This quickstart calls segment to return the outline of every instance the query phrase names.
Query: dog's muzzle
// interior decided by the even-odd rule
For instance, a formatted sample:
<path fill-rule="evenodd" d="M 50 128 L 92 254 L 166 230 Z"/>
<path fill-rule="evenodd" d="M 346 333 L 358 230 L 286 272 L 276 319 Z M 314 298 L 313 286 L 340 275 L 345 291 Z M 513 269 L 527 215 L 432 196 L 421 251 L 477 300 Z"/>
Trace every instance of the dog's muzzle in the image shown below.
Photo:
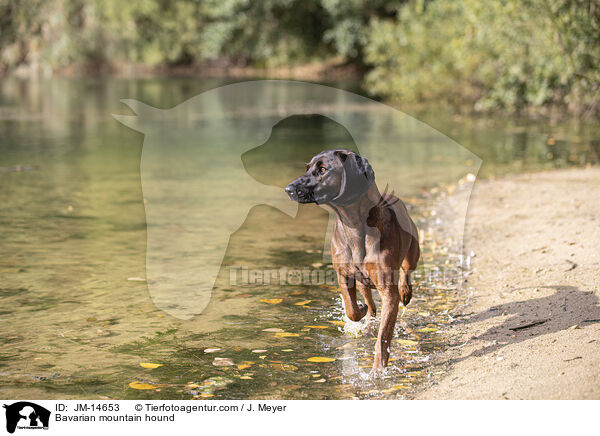
<path fill-rule="evenodd" d="M 291 182 L 285 189 L 285 191 L 288 195 L 290 199 L 299 203 L 309 203 L 314 202 L 314 198 L 312 190 L 311 190 L 300 184 L 295 182 Z"/>

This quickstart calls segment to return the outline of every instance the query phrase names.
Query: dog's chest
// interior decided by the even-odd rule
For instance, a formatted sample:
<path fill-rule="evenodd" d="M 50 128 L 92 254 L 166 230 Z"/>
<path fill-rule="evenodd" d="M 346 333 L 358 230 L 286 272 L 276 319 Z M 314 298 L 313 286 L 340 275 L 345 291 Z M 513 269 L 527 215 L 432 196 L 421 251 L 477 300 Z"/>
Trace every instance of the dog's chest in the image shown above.
<path fill-rule="evenodd" d="M 372 232 L 358 231 L 348 231 L 348 229 L 341 230 L 337 227 L 333 233 L 332 242 L 332 257 L 339 270 L 346 274 L 358 277 L 364 276 L 367 280 L 367 271 L 365 267 L 366 263 L 377 261 L 377 257 L 379 242 L 379 235 L 371 235 Z"/>

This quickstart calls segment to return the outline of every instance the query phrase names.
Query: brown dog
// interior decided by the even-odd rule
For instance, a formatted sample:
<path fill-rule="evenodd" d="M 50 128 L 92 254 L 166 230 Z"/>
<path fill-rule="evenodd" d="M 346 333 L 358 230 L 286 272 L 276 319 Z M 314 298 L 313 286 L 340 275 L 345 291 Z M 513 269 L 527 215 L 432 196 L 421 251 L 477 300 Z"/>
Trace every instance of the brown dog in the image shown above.
<path fill-rule="evenodd" d="M 383 304 L 373 366 L 374 371 L 387 366 L 399 303 L 408 304 L 412 295 L 410 272 L 416 268 L 420 255 L 417 229 L 402 201 L 391 195 L 381 195 L 377 187 L 373 170 L 366 159 L 349 150 L 337 149 L 322 152 L 311 159 L 305 174 L 289 184 L 285 189 L 291 199 L 300 203 L 315 203 L 330 206 L 337 216 L 331 243 L 333 265 L 336 271 L 347 317 L 354 321 L 360 320 L 367 314 L 375 317 L 376 310 L 371 291 L 375 287 L 380 294 Z M 357 287 L 367 305 L 357 302 L 356 292 Z"/>

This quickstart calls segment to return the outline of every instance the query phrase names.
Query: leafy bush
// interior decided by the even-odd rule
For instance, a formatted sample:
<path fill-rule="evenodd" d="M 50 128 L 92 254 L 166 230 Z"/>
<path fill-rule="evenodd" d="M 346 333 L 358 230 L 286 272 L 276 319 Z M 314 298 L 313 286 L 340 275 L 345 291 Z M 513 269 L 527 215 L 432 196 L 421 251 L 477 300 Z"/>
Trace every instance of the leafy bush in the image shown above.
<path fill-rule="evenodd" d="M 337 56 L 370 69 L 364 82 L 367 92 L 392 100 L 408 103 L 435 100 L 473 104 L 478 109 L 504 108 L 509 110 L 560 104 L 571 109 L 600 110 L 595 104 L 600 96 L 600 0 L 260 0 L 139 0 L 125 2 L 121 0 L 8 0 L 0 3 L 0 73 L 24 66 L 50 71 L 82 66 L 94 71 L 136 63 L 153 67 L 197 63 L 215 59 L 223 62 L 266 67 L 295 64 Z"/>
<path fill-rule="evenodd" d="M 365 61 L 373 67 L 366 79 L 366 87 L 373 92 L 398 101 L 409 103 L 438 99 L 458 103 L 464 102 L 473 103 L 480 109 L 501 108 L 516 110 L 528 106 L 562 104 L 582 107 L 593 102 L 600 83 L 600 5 L 581 0 L 464 0 L 460 2 L 415 0 L 406 5 L 394 20 L 372 20 L 369 32 L 369 40 L 365 47 Z"/>

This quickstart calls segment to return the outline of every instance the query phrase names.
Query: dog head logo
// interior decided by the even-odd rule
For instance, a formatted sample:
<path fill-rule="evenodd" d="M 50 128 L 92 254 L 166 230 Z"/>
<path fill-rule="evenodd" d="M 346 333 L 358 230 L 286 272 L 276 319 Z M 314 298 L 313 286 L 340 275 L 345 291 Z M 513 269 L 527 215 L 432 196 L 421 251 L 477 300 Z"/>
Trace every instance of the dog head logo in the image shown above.
<path fill-rule="evenodd" d="M 144 134 L 140 169 L 147 224 L 146 272 L 150 294 L 156 306 L 179 319 L 188 319 L 203 312 L 209 302 L 231 235 L 242 226 L 252 208 L 261 205 L 270 205 L 294 218 L 299 204 L 290 201 L 284 189 L 293 172 L 273 178 L 264 176 L 282 164 L 275 149 L 270 151 L 268 165 L 262 165 L 260 171 L 246 166 L 253 156 L 269 147 L 284 147 L 268 139 L 275 133 L 274 126 L 293 116 L 317 114 L 345 128 L 355 145 L 355 151 L 366 158 L 375 171 L 380 184 L 402 194 L 416 173 L 427 175 L 430 183 L 457 180 L 469 173 L 477 173 L 481 160 L 450 139 L 423 123 L 388 106 L 346 91 L 316 84 L 278 80 L 266 80 L 237 83 L 210 90 L 167 110 L 157 109 L 135 100 L 123 100 L 137 115 L 113 115 L 118 121 Z M 442 144 L 444 162 L 432 162 L 430 143 Z M 450 161 L 457 163 L 449 174 L 443 164 Z M 332 144 L 322 149 L 348 148 L 346 144 Z M 328 261 L 329 249 L 324 240 L 324 261 Z M 310 149 L 311 144 L 297 144 L 297 150 Z M 312 149 L 303 155 L 314 156 Z M 467 204 L 461 206 L 465 216 Z"/>
<path fill-rule="evenodd" d="M 21 401 L 23 402 L 17 402 L 10 405 L 4 405 L 6 417 L 6 428 L 9 433 L 14 433 L 17 428 L 22 429 L 47 429 L 49 425 L 49 421 L 51 412 L 43 407 L 31 402 Z"/>

